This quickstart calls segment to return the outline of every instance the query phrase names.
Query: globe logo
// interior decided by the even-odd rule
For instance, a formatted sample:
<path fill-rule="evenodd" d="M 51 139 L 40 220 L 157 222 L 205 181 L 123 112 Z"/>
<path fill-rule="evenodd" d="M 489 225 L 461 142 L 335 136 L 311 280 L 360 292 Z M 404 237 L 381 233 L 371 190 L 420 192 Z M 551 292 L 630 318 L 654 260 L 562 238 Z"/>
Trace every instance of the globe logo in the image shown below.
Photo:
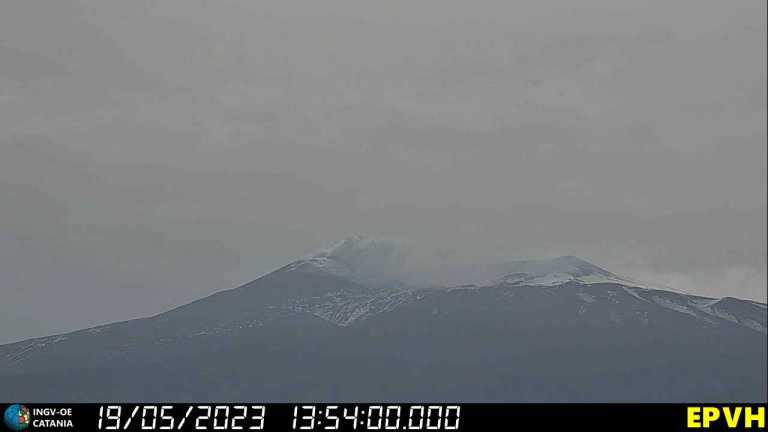
<path fill-rule="evenodd" d="M 25 405 L 15 404 L 10 406 L 5 410 L 4 417 L 4 424 L 10 429 L 14 431 L 21 431 L 28 428 L 30 421 L 30 414 L 29 410 Z"/>

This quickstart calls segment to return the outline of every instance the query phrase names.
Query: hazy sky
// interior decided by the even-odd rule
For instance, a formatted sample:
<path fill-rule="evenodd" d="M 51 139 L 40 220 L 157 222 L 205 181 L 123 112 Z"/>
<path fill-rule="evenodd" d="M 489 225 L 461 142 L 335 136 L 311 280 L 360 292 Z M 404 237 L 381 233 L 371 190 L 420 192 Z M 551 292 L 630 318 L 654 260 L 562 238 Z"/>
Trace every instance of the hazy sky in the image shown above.
<path fill-rule="evenodd" d="M 707 295 L 766 299 L 766 1 L 660 1 L 326 1 L 196 0 L 141 1 L 5 0 L 0 5 L 0 343 L 160 312 L 220 289 L 231 288 L 345 235 L 359 233 L 406 239 L 471 260 L 577 255 L 620 274 Z"/>

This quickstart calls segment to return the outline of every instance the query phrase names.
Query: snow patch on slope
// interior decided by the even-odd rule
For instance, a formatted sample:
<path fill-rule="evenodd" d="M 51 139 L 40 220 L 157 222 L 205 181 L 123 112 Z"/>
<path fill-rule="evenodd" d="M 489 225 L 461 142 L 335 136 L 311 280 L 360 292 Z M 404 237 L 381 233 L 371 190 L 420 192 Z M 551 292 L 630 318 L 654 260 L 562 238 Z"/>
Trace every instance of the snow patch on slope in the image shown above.
<path fill-rule="evenodd" d="M 392 310 L 398 306 L 414 299 L 414 295 L 410 291 L 400 290 L 384 290 L 368 295 L 361 295 L 351 296 L 340 293 L 332 293 L 320 299 L 309 299 L 301 300 L 292 305 L 292 309 L 298 312 L 307 312 L 340 326 L 348 326 L 354 322 L 374 315 Z"/>
<path fill-rule="evenodd" d="M 699 317 L 694 311 L 694 310 L 687 306 L 663 297 L 659 296 L 652 296 L 653 301 L 660 306 L 669 309 L 673 310 L 677 312 L 684 313 L 698 318 Z"/>
<path fill-rule="evenodd" d="M 593 303 L 596 301 L 595 297 L 589 294 L 581 292 L 577 292 L 577 296 L 587 303 Z"/>

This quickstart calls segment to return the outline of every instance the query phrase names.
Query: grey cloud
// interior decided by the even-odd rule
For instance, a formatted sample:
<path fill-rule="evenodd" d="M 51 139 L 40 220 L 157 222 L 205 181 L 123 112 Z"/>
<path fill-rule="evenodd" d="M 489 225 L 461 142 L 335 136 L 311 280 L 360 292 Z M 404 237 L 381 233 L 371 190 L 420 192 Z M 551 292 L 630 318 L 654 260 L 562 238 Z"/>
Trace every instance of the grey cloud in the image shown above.
<path fill-rule="evenodd" d="M 350 2 L 337 0 L 300 5 L 277 1 L 196 3 L 181 0 L 122 2 L 68 0 L 52 2 L 6 1 L 0 9 L 0 287 L 0 342 L 158 312 L 222 288 L 232 287 L 350 233 L 409 239 L 428 249 L 441 249 L 468 260 L 576 255 L 627 276 L 652 278 L 690 291 L 765 300 L 766 124 L 766 4 L 760 1 L 624 2 L 609 1 L 567 2 Z"/>

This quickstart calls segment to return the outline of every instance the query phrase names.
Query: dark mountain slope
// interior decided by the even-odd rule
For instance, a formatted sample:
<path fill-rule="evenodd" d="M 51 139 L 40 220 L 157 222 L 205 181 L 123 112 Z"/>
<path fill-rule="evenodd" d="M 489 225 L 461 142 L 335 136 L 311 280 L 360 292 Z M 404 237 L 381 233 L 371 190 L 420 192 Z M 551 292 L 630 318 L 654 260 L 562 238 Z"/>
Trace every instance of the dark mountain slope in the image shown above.
<path fill-rule="evenodd" d="M 0 346 L 0 400 L 57 401 L 139 400 L 366 401 L 404 400 L 457 401 L 766 401 L 766 304 L 730 298 L 713 299 L 662 290 L 631 286 L 629 281 L 576 258 L 520 262 L 502 267 L 513 272 L 492 283 L 451 288 L 406 286 L 383 277 L 369 278 L 327 253 L 288 265 L 237 289 L 221 292 L 157 316 Z"/>

